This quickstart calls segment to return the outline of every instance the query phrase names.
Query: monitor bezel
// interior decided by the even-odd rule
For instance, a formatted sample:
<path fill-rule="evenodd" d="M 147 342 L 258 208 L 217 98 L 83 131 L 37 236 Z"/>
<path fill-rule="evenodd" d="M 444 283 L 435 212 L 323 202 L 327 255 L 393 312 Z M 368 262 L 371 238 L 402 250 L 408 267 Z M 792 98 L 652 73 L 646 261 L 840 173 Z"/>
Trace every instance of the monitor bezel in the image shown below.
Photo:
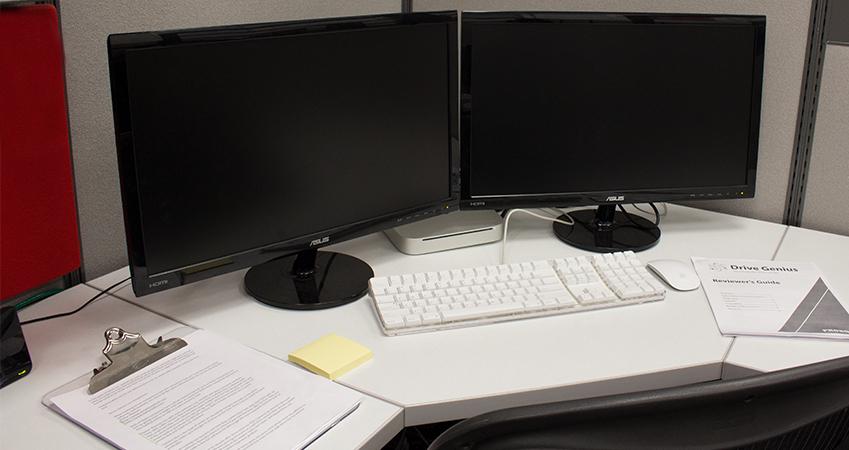
<path fill-rule="evenodd" d="M 461 129 L 461 171 L 464 175 L 461 181 L 460 208 L 464 210 L 589 206 L 611 204 L 742 198 L 752 198 L 755 194 L 763 80 L 766 17 L 762 15 L 730 15 L 663 13 L 562 12 L 540 11 L 507 11 L 503 12 L 462 12 L 461 17 L 461 109 L 460 113 Z M 474 108 L 471 81 L 470 53 L 473 49 L 473 28 L 468 25 L 477 23 L 605 23 L 628 24 L 716 24 L 753 27 L 755 31 L 752 78 L 752 89 L 746 183 L 741 185 L 684 187 L 652 190 L 644 189 L 542 194 L 499 195 L 473 196 L 470 187 L 471 120 Z"/>
<path fill-rule="evenodd" d="M 459 206 L 460 188 L 459 184 L 458 75 L 458 15 L 455 10 L 417 13 L 376 15 L 222 26 L 147 32 L 112 34 L 107 39 L 108 60 L 119 176 L 128 255 L 133 290 L 136 296 L 141 296 L 246 268 L 305 250 L 316 249 L 386 229 L 457 210 Z M 205 43 L 268 38 L 282 36 L 350 32 L 367 29 L 395 28 L 421 24 L 446 24 L 448 69 L 448 120 L 446 146 L 449 169 L 447 196 L 424 205 L 416 205 L 366 220 L 337 226 L 305 235 L 251 249 L 159 273 L 150 273 L 146 264 L 142 215 L 139 198 L 132 125 L 130 118 L 125 63 L 126 51 L 156 47 L 170 47 Z"/>

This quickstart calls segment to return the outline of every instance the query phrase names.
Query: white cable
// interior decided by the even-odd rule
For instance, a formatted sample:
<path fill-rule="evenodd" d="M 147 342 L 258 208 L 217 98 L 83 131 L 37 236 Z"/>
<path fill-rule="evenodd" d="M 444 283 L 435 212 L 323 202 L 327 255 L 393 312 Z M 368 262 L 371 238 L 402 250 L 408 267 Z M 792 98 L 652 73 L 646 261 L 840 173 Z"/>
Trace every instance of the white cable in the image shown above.
<path fill-rule="evenodd" d="M 504 259 L 509 220 L 513 213 L 518 212 L 522 212 L 541 219 L 566 225 L 574 225 L 574 220 L 566 213 L 560 212 L 570 221 L 566 221 L 551 217 L 545 216 L 523 209 L 510 209 L 504 219 L 500 260 L 500 264 L 505 264 L 505 259 Z"/>
<path fill-rule="evenodd" d="M 566 215 L 569 219 L 569 220 L 574 222 L 568 214 L 557 208 L 544 208 L 547 210 L 556 214 L 555 218 L 556 217 L 558 217 L 561 215 Z"/>

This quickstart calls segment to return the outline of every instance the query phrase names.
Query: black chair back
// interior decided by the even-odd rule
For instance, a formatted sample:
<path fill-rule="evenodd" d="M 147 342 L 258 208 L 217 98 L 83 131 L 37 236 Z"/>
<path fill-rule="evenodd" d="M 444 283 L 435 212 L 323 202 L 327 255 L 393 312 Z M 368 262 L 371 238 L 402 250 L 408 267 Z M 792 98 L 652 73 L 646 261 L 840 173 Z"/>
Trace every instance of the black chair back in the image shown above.
<path fill-rule="evenodd" d="M 652 449 L 849 449 L 849 357 L 728 381 L 720 381 L 674 388 L 513 408 L 488 413 L 462 421 L 444 432 L 428 447 L 432 450 L 455 449 Z"/>

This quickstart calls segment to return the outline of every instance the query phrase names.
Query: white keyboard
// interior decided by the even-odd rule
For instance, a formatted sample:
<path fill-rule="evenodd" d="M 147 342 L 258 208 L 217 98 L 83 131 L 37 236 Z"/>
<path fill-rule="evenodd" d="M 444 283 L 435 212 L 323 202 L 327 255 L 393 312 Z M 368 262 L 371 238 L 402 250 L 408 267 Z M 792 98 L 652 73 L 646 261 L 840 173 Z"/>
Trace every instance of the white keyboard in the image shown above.
<path fill-rule="evenodd" d="M 479 325 L 511 320 L 576 312 L 663 300 L 666 290 L 647 270 L 631 251 L 594 255 L 590 257 L 572 257 L 559 259 L 380 277 L 370 279 L 370 294 L 384 334 L 391 336 Z"/>

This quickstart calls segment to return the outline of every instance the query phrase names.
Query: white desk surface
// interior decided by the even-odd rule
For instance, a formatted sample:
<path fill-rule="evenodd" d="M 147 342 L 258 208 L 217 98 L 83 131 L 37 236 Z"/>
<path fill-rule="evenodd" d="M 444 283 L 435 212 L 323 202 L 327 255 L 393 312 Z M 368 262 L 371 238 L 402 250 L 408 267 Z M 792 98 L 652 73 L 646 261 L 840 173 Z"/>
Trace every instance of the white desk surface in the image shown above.
<path fill-rule="evenodd" d="M 727 378 L 758 372 L 769 372 L 845 356 L 849 356 L 849 340 L 835 340 L 775 337 L 744 337 L 736 337 L 732 348 L 726 360 L 728 371 Z M 776 260 L 813 262 L 819 267 L 836 296 L 845 303 L 849 298 L 849 237 L 794 227 L 789 227 L 786 235 L 776 255 Z"/>
<path fill-rule="evenodd" d="M 23 326 L 26 341 L 33 363 L 33 368 L 30 374 L 0 390 L 0 448 L 60 448 L 64 449 L 113 448 L 108 444 L 41 404 L 42 397 L 48 392 L 88 372 L 105 360 L 100 352 L 105 343 L 103 333 L 108 327 L 118 326 L 130 331 L 139 331 L 149 341 L 182 325 L 111 296 L 106 295 L 75 315 Z M 310 449 L 369 448 L 379 448 L 403 428 L 403 412 L 399 407 L 365 395 L 364 400 L 358 409 L 310 446 Z M 20 314 L 21 321 L 73 309 L 99 292 L 87 285 L 79 285 L 23 310 Z"/>
<path fill-rule="evenodd" d="M 295 349 L 327 333 L 334 332 L 353 339 L 374 350 L 374 359 L 339 379 L 343 384 L 403 406 L 406 426 L 460 418 L 511 406 L 672 386 L 718 379 L 731 339 L 720 336 L 702 289 L 686 293 L 670 292 L 664 302 L 400 337 L 384 337 L 380 332 L 367 297 L 342 307 L 319 311 L 296 311 L 271 308 L 252 299 L 245 293 L 242 280 L 245 271 L 239 271 L 137 299 L 127 285 L 117 288 L 114 294 L 191 326 L 212 330 L 282 358 Z M 638 254 L 644 262 L 660 258 L 687 259 L 691 256 L 772 258 L 786 226 L 679 206 L 671 205 L 661 227 L 663 235 L 657 247 Z M 336 245 L 329 248 L 356 256 L 371 264 L 377 276 L 447 269 L 498 263 L 499 243 L 420 256 L 399 254 L 381 232 Z M 512 262 L 587 254 L 561 243 L 553 235 L 551 224 L 516 213 L 511 220 L 506 260 Z M 126 267 L 89 283 L 102 289 L 129 275 Z"/>

